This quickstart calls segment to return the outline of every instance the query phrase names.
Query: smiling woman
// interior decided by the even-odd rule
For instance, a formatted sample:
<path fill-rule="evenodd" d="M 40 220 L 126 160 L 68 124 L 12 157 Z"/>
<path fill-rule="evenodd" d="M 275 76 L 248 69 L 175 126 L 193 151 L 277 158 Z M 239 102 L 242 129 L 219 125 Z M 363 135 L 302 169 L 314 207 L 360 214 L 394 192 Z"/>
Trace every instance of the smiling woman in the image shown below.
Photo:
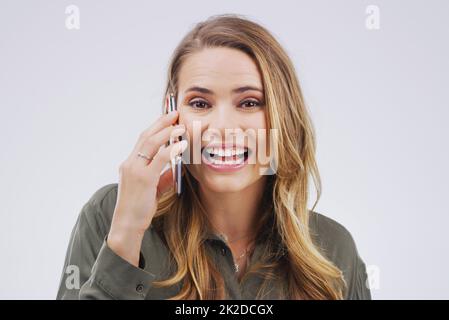
<path fill-rule="evenodd" d="M 121 166 L 119 183 L 101 187 L 84 206 L 72 233 L 64 269 L 74 265 L 79 266 L 80 287 L 67 287 L 67 273 L 62 274 L 58 297 L 64 299 L 371 299 L 365 265 L 348 230 L 337 222 L 313 210 L 320 196 L 320 179 L 315 159 L 315 136 L 292 62 L 276 40 L 264 27 L 243 17 L 232 15 L 219 15 L 197 24 L 183 39 L 174 52 L 169 65 L 166 94 L 173 93 L 178 103 L 178 111 L 162 117 L 141 136 L 132 154 Z M 201 161 L 186 160 L 182 168 L 185 189 L 179 198 L 169 187 L 172 178 L 169 171 L 160 175 L 163 167 L 172 156 L 182 151 L 187 145 L 201 149 Z M 175 130 L 177 135 L 185 134 L 184 145 L 175 144 L 168 149 L 157 150 Z M 317 199 L 311 211 L 306 207 L 311 176 L 317 190 Z M 266 150 L 270 163 L 269 169 L 265 167 L 260 150 Z M 183 128 L 171 126 L 177 118 Z"/>
<path fill-rule="evenodd" d="M 247 197 L 252 197 L 250 203 L 258 203 L 261 191 L 266 183 L 266 179 L 260 175 L 260 165 L 256 160 L 249 166 L 246 162 L 250 145 L 266 145 L 265 135 L 258 135 L 256 144 L 249 142 L 249 135 L 242 135 L 250 131 L 267 130 L 266 108 L 264 104 L 264 93 L 261 75 L 255 62 L 244 52 L 228 47 L 213 47 L 200 50 L 194 54 L 184 58 L 185 62 L 179 70 L 178 91 L 180 122 L 185 124 L 187 129 L 187 135 L 192 138 L 189 145 L 201 145 L 203 152 L 202 163 L 189 166 L 189 173 L 199 182 L 200 194 L 205 202 L 211 203 L 218 193 L 225 194 L 247 189 Z M 233 217 L 234 221 L 239 221 L 244 233 L 250 228 L 249 224 L 254 218 L 240 209 L 238 216 Z M 220 202 L 220 207 L 227 207 L 230 212 L 235 212 L 235 205 L 243 203 L 234 197 L 227 197 Z M 200 129 L 203 134 L 194 136 L 193 129 L 193 123 L 199 124 Z M 220 213 L 230 217 L 231 213 L 226 214 Z M 232 174 L 223 174 L 227 172 L 232 172 Z M 207 210 L 213 212 L 217 210 Z"/>

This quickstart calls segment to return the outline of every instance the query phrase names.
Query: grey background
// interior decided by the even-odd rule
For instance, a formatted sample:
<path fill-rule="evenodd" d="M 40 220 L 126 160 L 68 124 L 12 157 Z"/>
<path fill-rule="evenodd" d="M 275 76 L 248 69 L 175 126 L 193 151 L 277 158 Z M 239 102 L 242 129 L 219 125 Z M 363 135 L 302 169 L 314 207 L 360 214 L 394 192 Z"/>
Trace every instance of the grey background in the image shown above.
<path fill-rule="evenodd" d="M 226 13 L 244 14 L 270 29 L 293 59 L 317 133 L 317 156 L 323 182 L 323 194 L 316 210 L 340 222 L 352 233 L 362 257 L 368 265 L 377 266 L 378 288 L 371 290 L 375 299 L 449 299 L 449 244 L 447 196 L 448 192 L 448 101 L 447 90 L 449 65 L 448 20 L 449 5 L 447 1 L 214 1 L 1 1 L 0 6 L 0 216 L 0 299 L 55 299 L 70 234 L 82 206 L 99 187 L 118 180 L 118 166 L 127 157 L 140 133 L 158 117 L 168 58 L 183 35 L 197 22 L 213 14 Z M 67 30 L 65 8 L 72 3 L 80 8 L 81 30 Z M 369 30 L 365 27 L 366 7 L 372 4 L 380 7 L 380 30 Z"/>

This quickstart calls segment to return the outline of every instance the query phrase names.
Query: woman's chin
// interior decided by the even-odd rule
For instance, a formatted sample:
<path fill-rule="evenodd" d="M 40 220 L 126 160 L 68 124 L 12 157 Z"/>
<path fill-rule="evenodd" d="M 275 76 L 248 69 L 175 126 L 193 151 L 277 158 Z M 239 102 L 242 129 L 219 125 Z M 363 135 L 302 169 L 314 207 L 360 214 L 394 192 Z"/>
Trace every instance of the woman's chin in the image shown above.
<path fill-rule="evenodd" d="M 244 189 L 248 186 L 249 182 L 247 184 L 246 180 L 241 177 L 222 175 L 224 176 L 217 175 L 212 177 L 205 177 L 205 181 L 203 181 L 203 186 L 208 189 L 214 192 L 227 193 L 238 192 Z"/>

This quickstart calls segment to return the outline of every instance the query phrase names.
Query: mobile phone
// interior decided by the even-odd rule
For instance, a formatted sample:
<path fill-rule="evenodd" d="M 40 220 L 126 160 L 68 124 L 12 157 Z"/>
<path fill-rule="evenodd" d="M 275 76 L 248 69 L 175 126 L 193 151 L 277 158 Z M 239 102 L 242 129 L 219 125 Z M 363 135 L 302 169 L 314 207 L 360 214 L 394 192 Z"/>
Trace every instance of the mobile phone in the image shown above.
<path fill-rule="evenodd" d="M 179 197 L 182 192 L 182 154 L 180 154 L 171 159 L 171 167 L 173 176 L 173 180 L 174 190 Z M 166 99 L 165 108 L 165 113 L 168 113 L 172 111 L 177 110 L 177 106 L 174 94 L 170 92 Z M 182 140 L 182 135 L 174 138 L 170 137 L 170 140 L 166 143 L 167 146 L 171 144 Z M 179 116 L 178 118 L 175 124 L 179 124 Z"/>

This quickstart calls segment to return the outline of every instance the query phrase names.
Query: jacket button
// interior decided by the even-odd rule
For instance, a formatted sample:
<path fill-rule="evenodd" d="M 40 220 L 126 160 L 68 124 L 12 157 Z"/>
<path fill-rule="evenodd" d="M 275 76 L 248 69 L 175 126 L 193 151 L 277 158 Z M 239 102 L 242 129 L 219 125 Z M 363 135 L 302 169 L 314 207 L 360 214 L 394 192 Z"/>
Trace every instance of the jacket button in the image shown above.
<path fill-rule="evenodd" d="M 142 292 L 144 288 L 143 284 L 138 284 L 136 287 L 136 291 L 140 293 Z"/>

